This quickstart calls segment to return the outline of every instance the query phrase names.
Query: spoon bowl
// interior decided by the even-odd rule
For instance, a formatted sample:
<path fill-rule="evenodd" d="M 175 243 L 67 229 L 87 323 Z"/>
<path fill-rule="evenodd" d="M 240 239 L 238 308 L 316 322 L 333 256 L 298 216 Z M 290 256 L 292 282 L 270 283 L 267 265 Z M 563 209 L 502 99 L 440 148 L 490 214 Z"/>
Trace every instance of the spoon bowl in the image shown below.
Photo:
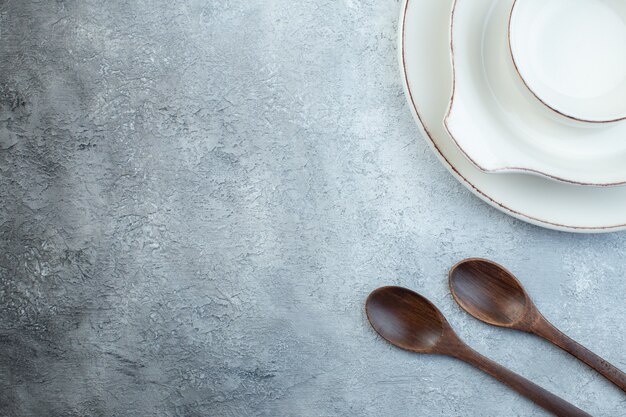
<path fill-rule="evenodd" d="M 521 323 L 527 312 L 534 309 L 533 305 L 521 284 L 511 273 L 496 263 L 483 259 L 474 258 L 462 261 L 454 266 L 449 273 L 449 285 L 455 300 L 461 307 L 472 315 L 487 323 L 503 327 L 511 327 Z"/>
<path fill-rule="evenodd" d="M 407 350 L 422 353 L 432 353 L 444 335 L 447 325 L 445 318 L 431 302 L 419 294 L 404 288 L 391 286 L 377 289 L 370 294 L 366 301 L 366 313 L 370 323 L 377 333 L 392 344 Z"/>

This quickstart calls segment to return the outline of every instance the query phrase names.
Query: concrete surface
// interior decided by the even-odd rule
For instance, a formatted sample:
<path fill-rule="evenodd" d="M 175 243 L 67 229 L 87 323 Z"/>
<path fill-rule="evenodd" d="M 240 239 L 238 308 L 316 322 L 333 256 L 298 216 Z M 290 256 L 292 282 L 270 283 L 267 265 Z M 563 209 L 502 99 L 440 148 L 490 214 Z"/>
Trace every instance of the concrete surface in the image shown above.
<path fill-rule="evenodd" d="M 375 335 L 366 322 L 362 305 L 368 292 L 385 283 L 415 288 L 435 302 L 469 345 L 598 416 L 626 416 L 625 396 L 597 374 L 554 347 L 532 336 L 489 327 L 471 318 L 454 304 L 446 285 L 446 269 L 465 256 L 486 256 L 504 264 L 519 276 L 544 314 L 564 331 L 625 370 L 626 233 L 586 236 L 549 231 L 517 221 L 482 203 L 452 178 L 420 137 L 404 99 L 396 61 L 397 0 L 311 0 L 187 1 L 0 0 L 0 416 L 544 416 L 543 411 L 469 366 L 444 357 L 413 355 L 393 348 Z"/>

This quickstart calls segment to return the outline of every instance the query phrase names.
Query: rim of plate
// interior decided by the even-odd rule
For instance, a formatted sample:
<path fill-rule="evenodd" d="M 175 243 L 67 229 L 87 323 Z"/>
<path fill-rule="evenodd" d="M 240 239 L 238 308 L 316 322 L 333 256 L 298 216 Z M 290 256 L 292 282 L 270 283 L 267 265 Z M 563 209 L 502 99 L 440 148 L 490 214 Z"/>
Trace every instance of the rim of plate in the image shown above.
<path fill-rule="evenodd" d="M 446 130 L 455 144 L 467 159 L 480 170 L 486 173 L 523 173 L 536 175 L 560 182 L 582 186 L 603 187 L 609 187 L 618 186 L 626 184 L 626 179 L 612 182 L 603 182 L 583 181 L 570 179 L 546 172 L 539 169 L 520 166 L 509 166 L 507 165 L 491 169 L 486 168 L 480 164 L 477 160 L 469 155 L 457 139 L 457 137 L 450 131 L 449 122 L 457 95 L 457 68 L 455 54 L 454 30 L 457 7 L 459 0 L 453 0 L 450 22 L 450 52 L 452 68 L 452 92 L 447 111 L 443 121 Z M 527 87 L 533 94 L 536 97 L 549 108 L 560 114 L 560 113 L 541 100 L 527 84 L 519 71 L 514 59 L 513 64 L 518 75 Z M 518 0 L 514 0 L 513 5 L 509 14 L 509 26 L 507 34 L 509 38 L 508 45 L 511 56 L 513 56 L 510 43 L 510 27 L 512 11 Z M 618 119 L 613 121 L 599 121 L 595 123 L 611 123 L 624 119 Z M 585 120 L 570 118 L 584 122 Z"/>
<path fill-rule="evenodd" d="M 407 15 L 409 4 L 412 0 L 403 0 L 403 5 L 401 11 L 399 30 L 400 44 L 400 64 L 402 72 L 404 88 L 406 92 L 408 101 L 416 117 L 430 144 L 446 168 L 467 188 L 484 201 L 493 207 L 501 210 L 518 219 L 538 226 L 545 227 L 555 230 L 581 232 L 599 232 L 618 231 L 626 228 L 626 223 L 622 223 L 608 226 L 578 226 L 544 220 L 521 212 L 511 208 L 500 202 L 495 200 L 462 175 L 443 153 L 434 140 L 431 133 L 424 123 L 421 115 L 415 103 L 409 82 L 405 54 L 406 49 L 405 47 L 406 35 L 405 31 Z"/>
<path fill-rule="evenodd" d="M 536 98 L 546 107 L 559 115 L 574 121 L 599 125 L 604 124 L 611 124 L 617 122 L 626 120 L 626 113 L 622 116 L 612 119 L 587 119 L 569 114 L 552 106 L 553 105 L 541 98 L 539 94 L 529 85 L 518 66 L 518 65 L 512 45 L 512 25 L 513 17 L 516 7 L 519 3 L 518 0 L 514 0 L 510 11 L 508 20 L 507 41 L 509 52 L 512 59 L 515 70 L 521 80 L 525 86 L 532 94 Z M 605 184 L 608 185 L 613 185 L 624 184 L 626 181 L 613 184 Z"/>

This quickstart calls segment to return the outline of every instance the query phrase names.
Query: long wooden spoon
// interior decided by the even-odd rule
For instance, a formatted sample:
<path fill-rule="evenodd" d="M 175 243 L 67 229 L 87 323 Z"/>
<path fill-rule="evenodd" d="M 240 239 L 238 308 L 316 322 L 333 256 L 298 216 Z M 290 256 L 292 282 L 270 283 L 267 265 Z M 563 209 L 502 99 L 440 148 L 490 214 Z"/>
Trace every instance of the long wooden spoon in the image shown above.
<path fill-rule="evenodd" d="M 471 315 L 484 322 L 497 326 L 521 330 L 538 335 L 553 343 L 582 361 L 607 378 L 621 389 L 626 392 L 626 374 L 600 357 L 567 336 L 546 320 L 533 303 L 519 281 L 505 268 L 491 261 L 478 258 L 472 258 L 461 261 L 450 270 L 449 277 L 449 284 L 453 297 L 460 306 Z"/>
<path fill-rule="evenodd" d="M 455 333 L 442 314 L 430 301 L 413 291 L 399 287 L 382 287 L 372 292 L 366 300 L 366 313 L 369 321 L 377 333 L 393 345 L 413 352 L 439 354 L 455 357 L 472 365 L 487 373 L 550 412 L 561 417 L 590 417 L 590 415 L 564 400 L 506 368 L 483 356 L 465 344 Z"/>

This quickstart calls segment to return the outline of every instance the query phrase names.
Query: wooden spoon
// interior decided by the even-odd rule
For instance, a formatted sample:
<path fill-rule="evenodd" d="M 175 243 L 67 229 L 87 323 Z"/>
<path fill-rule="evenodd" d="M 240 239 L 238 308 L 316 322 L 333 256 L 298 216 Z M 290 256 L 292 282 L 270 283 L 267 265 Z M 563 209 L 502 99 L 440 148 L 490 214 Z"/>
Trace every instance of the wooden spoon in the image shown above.
<path fill-rule="evenodd" d="M 483 356 L 466 345 L 455 333 L 439 310 L 427 299 L 408 289 L 390 286 L 377 289 L 370 294 L 366 302 L 366 314 L 372 326 L 382 337 L 395 346 L 418 353 L 442 354 L 457 358 L 474 366 L 492 376 L 553 414 L 564 417 L 591 417 L 587 413 L 508 369 Z"/>
<path fill-rule="evenodd" d="M 573 340 L 560 331 L 543 317 L 529 297 L 519 281 L 507 270 L 501 266 L 491 261 L 477 258 L 462 260 L 449 271 L 449 284 L 453 297 L 460 306 L 471 315 L 484 322 L 497 326 L 516 329 L 535 334 L 553 343 L 582 361 L 607 378 L 621 389 L 626 392 L 626 374 L 597 355 Z"/>

